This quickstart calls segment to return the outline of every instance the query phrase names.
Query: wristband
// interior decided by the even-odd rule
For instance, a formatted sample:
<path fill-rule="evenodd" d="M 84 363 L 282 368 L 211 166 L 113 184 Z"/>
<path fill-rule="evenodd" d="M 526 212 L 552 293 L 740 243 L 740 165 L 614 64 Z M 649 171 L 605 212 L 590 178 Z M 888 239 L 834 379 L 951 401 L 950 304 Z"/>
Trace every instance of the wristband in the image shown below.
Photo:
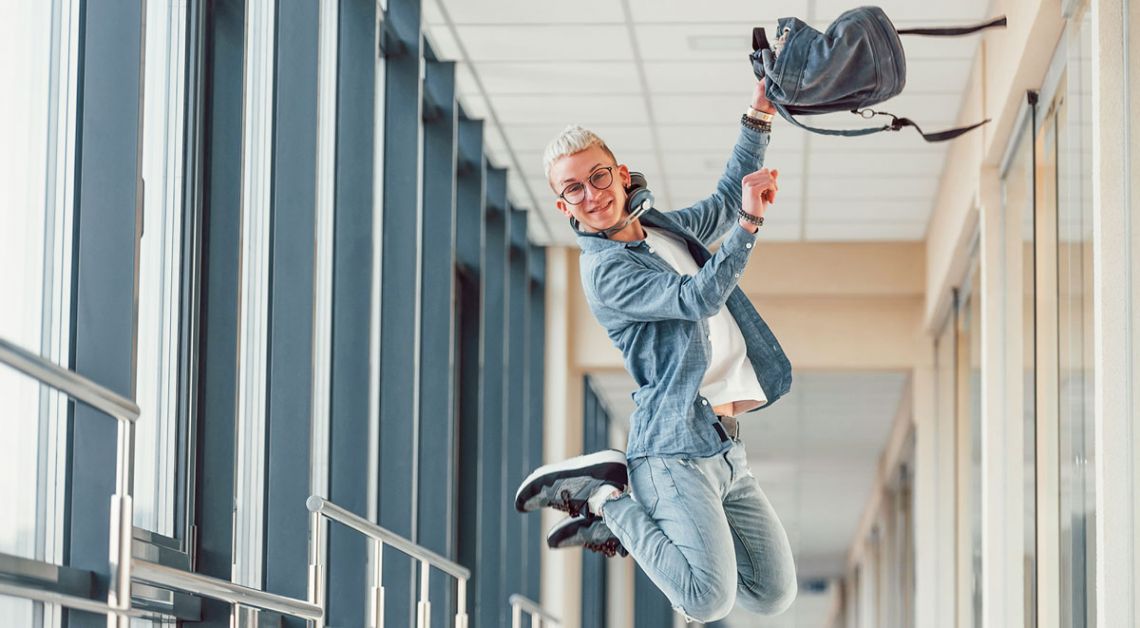
<path fill-rule="evenodd" d="M 749 223 L 758 227 L 763 226 L 764 222 L 763 216 L 754 216 L 746 212 L 742 208 L 738 210 L 738 216 L 742 219 Z"/>
<path fill-rule="evenodd" d="M 761 122 L 771 123 L 775 116 L 773 113 L 764 112 L 756 109 L 750 106 L 745 115 L 746 115 Z"/>

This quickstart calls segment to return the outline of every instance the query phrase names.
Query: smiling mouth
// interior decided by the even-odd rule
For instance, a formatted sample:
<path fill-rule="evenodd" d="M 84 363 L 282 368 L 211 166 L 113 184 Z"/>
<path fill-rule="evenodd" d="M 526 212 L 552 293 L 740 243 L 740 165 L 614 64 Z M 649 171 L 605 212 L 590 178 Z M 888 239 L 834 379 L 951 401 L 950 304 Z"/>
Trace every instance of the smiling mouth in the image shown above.
<path fill-rule="evenodd" d="M 614 204 L 612 199 L 603 206 L 588 212 L 590 214 L 595 214 L 606 210 Z"/>

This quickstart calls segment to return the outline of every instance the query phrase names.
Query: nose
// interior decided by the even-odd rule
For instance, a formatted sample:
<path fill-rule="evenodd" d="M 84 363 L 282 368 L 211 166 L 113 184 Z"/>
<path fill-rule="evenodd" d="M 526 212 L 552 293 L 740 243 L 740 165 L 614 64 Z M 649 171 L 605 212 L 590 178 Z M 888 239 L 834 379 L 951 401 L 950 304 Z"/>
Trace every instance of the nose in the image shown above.
<path fill-rule="evenodd" d="M 586 196 L 584 201 L 588 206 L 592 207 L 603 204 L 610 198 L 612 187 L 606 189 L 600 190 L 591 185 L 587 185 L 587 189 Z"/>

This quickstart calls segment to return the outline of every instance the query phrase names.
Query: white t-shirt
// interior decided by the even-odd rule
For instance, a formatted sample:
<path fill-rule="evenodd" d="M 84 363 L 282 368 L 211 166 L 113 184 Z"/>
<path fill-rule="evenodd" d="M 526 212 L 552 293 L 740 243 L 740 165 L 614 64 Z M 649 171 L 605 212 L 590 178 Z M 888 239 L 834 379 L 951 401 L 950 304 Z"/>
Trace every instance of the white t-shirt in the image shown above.
<path fill-rule="evenodd" d="M 722 307 L 716 314 L 708 319 L 709 338 L 712 348 L 710 360 L 699 391 L 713 407 L 735 401 L 756 400 L 762 404 L 768 401 L 747 355 L 745 342 L 739 327 L 726 307 Z M 681 274 L 693 276 L 700 270 L 684 241 L 663 229 L 643 226 L 650 252 L 659 256 Z"/>

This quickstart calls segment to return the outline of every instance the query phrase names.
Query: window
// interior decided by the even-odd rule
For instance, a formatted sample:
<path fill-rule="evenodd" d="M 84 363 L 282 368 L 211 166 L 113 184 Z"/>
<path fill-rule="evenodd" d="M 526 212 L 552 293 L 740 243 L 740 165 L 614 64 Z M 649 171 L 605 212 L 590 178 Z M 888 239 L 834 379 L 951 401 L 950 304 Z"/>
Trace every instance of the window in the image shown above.
<path fill-rule="evenodd" d="M 1035 626 L 1036 592 L 1036 491 L 1035 355 L 1035 322 L 1034 317 L 1035 285 L 1033 279 L 1034 245 L 1033 226 L 1033 145 L 1030 140 L 1031 134 L 1032 116 L 1027 116 L 1023 125 L 1016 133 L 1011 159 L 1002 176 L 1003 211 L 1020 227 L 1020 255 L 1014 257 L 1021 260 L 1020 271 L 1009 275 L 1015 282 L 1006 288 L 1011 295 L 1021 295 L 1010 304 L 1021 313 L 1022 326 L 1020 338 L 1010 340 L 1022 348 L 1020 359 L 1022 378 L 1021 383 L 1024 469 L 1023 476 L 1023 538 L 1024 550 L 1023 569 L 1025 626 Z"/>
<path fill-rule="evenodd" d="M 68 365 L 71 258 L 72 185 L 74 141 L 77 26 L 78 11 L 71 1 L 7 3 L 0 12 L 0 36 L 9 50 L 0 66 L 0 81 L 9 97 L 0 100 L 0 263 L 6 271 L 0 274 L 0 291 L 5 303 L 0 309 L 0 337 L 64 366 Z M 0 459 L 6 462 L 0 478 L 0 497 L 8 506 L 0 524 L 0 553 L 57 563 L 63 559 L 63 477 L 67 453 L 64 429 L 67 411 L 67 398 L 6 367 L 0 367 L 0 427 L 6 436 L 0 440 Z M 0 599 L 0 625 L 29 625 L 57 617 L 60 610 L 6 597 Z"/>
<path fill-rule="evenodd" d="M 142 158 L 143 195 L 143 226 L 139 261 L 136 401 L 141 411 L 135 434 L 134 525 L 168 537 L 184 537 L 184 526 L 175 522 L 185 495 L 177 480 L 186 477 L 179 465 L 179 445 L 186 442 L 186 419 L 178 401 L 185 392 L 180 385 L 181 372 L 184 269 L 183 262 L 187 199 L 186 172 L 187 4 L 183 2 L 148 3 L 146 14 Z"/>
<path fill-rule="evenodd" d="M 1060 487 L 1060 626 L 1095 625 L 1095 592 L 1092 585 L 1095 566 L 1095 540 L 1092 527 L 1095 504 L 1093 453 L 1093 291 L 1092 258 L 1093 251 L 1092 186 L 1091 22 L 1087 10 L 1083 17 L 1072 22 L 1067 36 L 1066 69 L 1059 92 L 1055 121 L 1057 175 L 1056 224 L 1057 287 L 1058 432 Z"/>

